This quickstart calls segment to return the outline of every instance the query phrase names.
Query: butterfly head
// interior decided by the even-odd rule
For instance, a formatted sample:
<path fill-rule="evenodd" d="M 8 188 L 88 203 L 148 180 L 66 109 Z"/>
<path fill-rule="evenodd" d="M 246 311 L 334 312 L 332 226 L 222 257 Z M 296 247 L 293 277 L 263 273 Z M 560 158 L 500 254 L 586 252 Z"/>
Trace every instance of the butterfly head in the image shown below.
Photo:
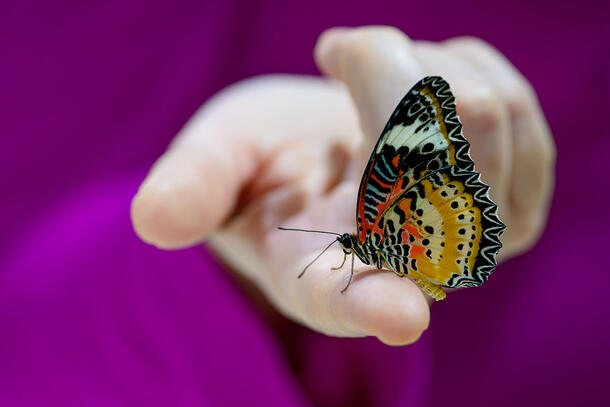
<path fill-rule="evenodd" d="M 354 244 L 354 240 L 353 236 L 347 233 L 345 233 L 336 238 L 338 239 L 337 240 L 346 254 L 351 254 L 353 251 Z"/>

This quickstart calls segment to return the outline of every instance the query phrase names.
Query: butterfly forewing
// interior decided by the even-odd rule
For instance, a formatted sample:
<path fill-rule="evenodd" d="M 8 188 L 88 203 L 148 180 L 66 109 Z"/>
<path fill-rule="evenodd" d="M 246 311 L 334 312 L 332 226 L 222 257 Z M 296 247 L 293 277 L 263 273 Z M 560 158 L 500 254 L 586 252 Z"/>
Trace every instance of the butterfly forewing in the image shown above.
<path fill-rule="evenodd" d="M 455 166 L 468 170 L 474 169 L 474 165 L 469 156 L 469 145 L 462 135 L 462 128 L 455 111 L 455 100 L 447 83 L 441 77 L 426 77 L 416 84 L 401 101 L 390 118 L 375 147 L 365 170 L 360 186 L 357 208 L 357 220 L 358 236 L 361 243 L 365 242 L 368 234 L 372 232 L 375 222 L 392 201 L 404 190 L 408 188 L 428 173 L 449 166 Z M 375 229 L 376 234 L 382 232 Z"/>

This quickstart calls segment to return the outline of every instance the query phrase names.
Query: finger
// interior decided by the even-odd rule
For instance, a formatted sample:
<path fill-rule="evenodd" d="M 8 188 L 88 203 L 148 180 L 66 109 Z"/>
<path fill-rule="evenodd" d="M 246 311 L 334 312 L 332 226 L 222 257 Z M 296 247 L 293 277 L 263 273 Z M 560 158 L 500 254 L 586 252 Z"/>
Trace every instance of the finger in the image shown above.
<path fill-rule="evenodd" d="M 544 224 L 553 186 L 553 172 L 555 152 L 554 145 L 549 129 L 534 92 L 527 80 L 496 50 L 481 40 L 470 38 L 460 38 L 448 42 L 448 46 L 469 57 L 487 76 L 493 83 L 508 107 L 512 125 L 512 141 L 513 161 L 510 186 L 511 224 L 507 230 L 507 240 L 512 240 L 522 249 L 531 245 L 537 238 Z"/>
<path fill-rule="evenodd" d="M 394 273 L 368 266 L 356 267 L 354 276 L 346 292 L 341 293 L 349 280 L 351 264 L 349 258 L 342 269 L 334 271 L 329 269 L 339 265 L 343 256 L 342 250 L 334 250 L 327 253 L 298 282 L 299 292 L 305 295 L 297 295 L 297 306 L 295 310 L 299 311 L 299 318 L 312 328 L 330 335 L 352 337 L 375 336 L 385 343 L 399 345 L 414 343 L 428 327 L 430 315 L 429 306 L 423 293 L 410 279 L 397 277 Z M 285 269 L 286 273 L 298 272 L 299 268 Z M 301 260 L 310 259 L 312 253 Z"/>
<path fill-rule="evenodd" d="M 315 53 L 316 62 L 323 72 L 344 82 L 347 86 L 355 102 L 360 115 L 361 125 L 367 139 L 363 150 L 370 151 L 379 136 L 395 106 L 414 83 L 423 77 L 423 70 L 413 51 L 412 43 L 406 35 L 395 28 L 387 27 L 364 27 L 353 29 L 331 29 L 321 35 L 316 46 Z"/>

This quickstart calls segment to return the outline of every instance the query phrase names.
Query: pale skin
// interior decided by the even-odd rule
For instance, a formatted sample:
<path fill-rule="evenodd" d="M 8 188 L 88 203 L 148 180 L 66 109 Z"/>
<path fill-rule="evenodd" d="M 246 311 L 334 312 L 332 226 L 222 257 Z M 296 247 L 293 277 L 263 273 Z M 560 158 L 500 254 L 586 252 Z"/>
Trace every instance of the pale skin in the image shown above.
<path fill-rule="evenodd" d="M 439 43 L 413 41 L 400 31 L 389 27 L 365 27 L 352 29 L 330 29 L 321 35 L 314 51 L 316 63 L 327 78 L 281 75 L 253 78 L 228 87 L 203 105 L 152 168 L 132 202 L 132 220 L 136 231 L 143 240 L 162 249 L 184 248 L 205 242 L 232 268 L 250 280 L 286 316 L 326 335 L 349 337 L 375 336 L 387 344 L 409 344 L 417 340 L 430 323 L 429 300 L 412 281 L 355 261 L 355 278 L 346 292 L 341 294 L 349 276 L 350 261 L 339 271 L 330 271 L 344 260 L 338 243 L 321 257 L 299 281 L 296 276 L 335 236 L 281 231 L 278 226 L 356 233 L 355 206 L 361 174 L 371 151 L 395 105 L 416 81 L 427 75 L 442 75 L 452 87 L 466 138 L 472 143 L 471 154 L 484 181 L 491 185 L 492 196 L 507 227 L 499 260 L 510 258 L 533 247 L 545 223 L 553 187 L 555 146 L 531 85 L 495 48 L 475 38 L 458 38 Z"/>

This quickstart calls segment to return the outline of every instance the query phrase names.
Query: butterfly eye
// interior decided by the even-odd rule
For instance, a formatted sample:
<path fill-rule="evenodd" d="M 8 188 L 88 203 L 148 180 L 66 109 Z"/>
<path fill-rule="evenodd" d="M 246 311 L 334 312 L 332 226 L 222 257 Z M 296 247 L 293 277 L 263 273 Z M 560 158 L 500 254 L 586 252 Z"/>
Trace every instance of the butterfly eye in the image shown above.
<path fill-rule="evenodd" d="M 348 233 L 344 233 L 346 234 L 341 235 L 338 239 L 343 248 L 348 250 L 351 249 L 352 249 L 352 241 L 351 237 Z"/>

